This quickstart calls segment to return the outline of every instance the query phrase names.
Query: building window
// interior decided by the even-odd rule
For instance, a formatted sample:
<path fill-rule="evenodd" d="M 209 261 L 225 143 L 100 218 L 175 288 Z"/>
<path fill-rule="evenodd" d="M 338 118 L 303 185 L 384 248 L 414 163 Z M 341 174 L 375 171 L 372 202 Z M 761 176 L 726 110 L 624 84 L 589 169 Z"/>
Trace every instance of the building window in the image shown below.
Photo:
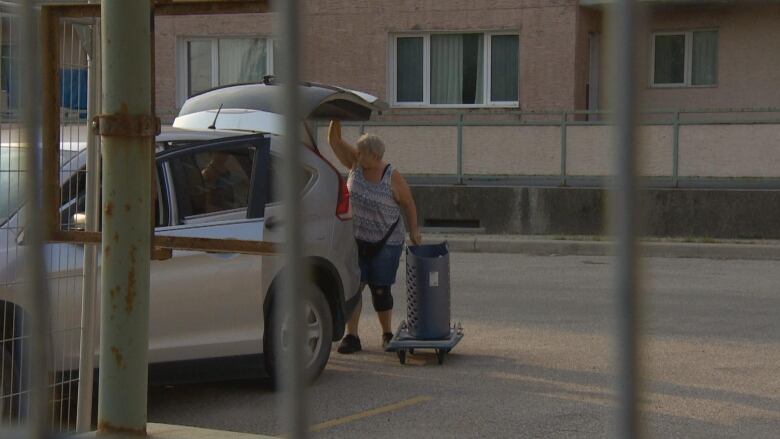
<path fill-rule="evenodd" d="M 434 33 L 430 34 L 400 35 L 393 36 L 390 55 L 391 75 L 390 87 L 393 103 L 398 106 L 518 106 L 518 66 L 519 36 L 515 34 L 491 33 Z"/>
<path fill-rule="evenodd" d="M 714 30 L 703 30 L 699 31 L 658 33 L 653 35 L 652 85 L 660 87 L 671 86 L 711 86 L 717 84 L 718 44 L 718 32 Z"/>
<path fill-rule="evenodd" d="M 19 33 L 21 28 L 18 23 L 18 18 L 13 16 L 1 15 L 0 21 L 0 113 L 4 114 L 14 114 L 19 109 L 20 79 L 20 60 Z"/>
<path fill-rule="evenodd" d="M 223 85 L 261 81 L 264 76 L 273 73 L 273 45 L 272 40 L 265 38 L 189 38 L 182 41 L 180 45 L 180 67 L 179 71 L 180 95 L 180 101 L 211 88 Z"/>

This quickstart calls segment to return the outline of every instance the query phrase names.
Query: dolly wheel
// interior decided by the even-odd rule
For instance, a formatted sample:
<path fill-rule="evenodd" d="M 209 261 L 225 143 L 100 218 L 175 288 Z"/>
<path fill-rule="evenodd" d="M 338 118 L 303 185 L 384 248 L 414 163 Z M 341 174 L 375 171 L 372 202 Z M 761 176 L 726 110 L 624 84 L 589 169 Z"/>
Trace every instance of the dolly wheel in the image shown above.
<path fill-rule="evenodd" d="M 397 355 L 401 364 L 405 364 L 406 360 L 406 351 L 404 350 L 398 350 L 397 353 Z"/>
<path fill-rule="evenodd" d="M 442 349 L 437 349 L 436 352 L 438 363 L 440 365 L 442 365 L 444 361 L 444 358 L 446 354 L 446 351 Z"/>

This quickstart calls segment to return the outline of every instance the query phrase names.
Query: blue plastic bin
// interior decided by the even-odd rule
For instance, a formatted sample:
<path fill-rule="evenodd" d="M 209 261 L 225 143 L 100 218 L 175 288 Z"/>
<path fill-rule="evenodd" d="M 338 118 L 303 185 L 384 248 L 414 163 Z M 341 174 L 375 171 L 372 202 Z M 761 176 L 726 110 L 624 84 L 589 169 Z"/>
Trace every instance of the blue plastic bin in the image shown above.
<path fill-rule="evenodd" d="M 450 274 L 448 246 L 446 242 L 441 244 L 413 246 L 407 247 L 406 254 L 407 317 L 407 323 L 409 332 L 414 338 L 424 340 L 434 340 L 447 338 L 450 334 Z"/>

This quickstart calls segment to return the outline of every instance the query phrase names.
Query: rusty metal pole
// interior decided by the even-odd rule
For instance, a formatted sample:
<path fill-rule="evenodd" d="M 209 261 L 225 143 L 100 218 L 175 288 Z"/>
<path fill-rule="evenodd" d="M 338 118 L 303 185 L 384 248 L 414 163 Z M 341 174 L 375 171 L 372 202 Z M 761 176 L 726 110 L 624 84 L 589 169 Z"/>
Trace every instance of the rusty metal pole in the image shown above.
<path fill-rule="evenodd" d="M 104 0 L 101 7 L 102 81 L 102 114 L 92 122 L 101 137 L 103 160 L 101 327 L 98 426 L 98 433 L 146 433 L 147 401 L 150 241 L 152 139 L 160 126 L 152 115 L 151 96 L 150 1 Z"/>

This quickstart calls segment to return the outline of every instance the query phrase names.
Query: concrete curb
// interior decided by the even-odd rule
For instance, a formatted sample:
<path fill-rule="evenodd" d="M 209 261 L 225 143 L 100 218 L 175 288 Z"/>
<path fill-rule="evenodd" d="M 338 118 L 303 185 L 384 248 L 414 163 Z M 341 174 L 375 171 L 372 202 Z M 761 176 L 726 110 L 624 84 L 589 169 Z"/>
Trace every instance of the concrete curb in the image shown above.
<path fill-rule="evenodd" d="M 262 435 L 224 431 L 198 428 L 194 427 L 173 425 L 152 423 L 147 423 L 147 439 L 276 439 L 275 437 Z M 99 435 L 95 432 L 75 435 L 74 438 L 79 439 L 87 439 L 105 437 L 105 435 Z M 108 436 L 112 438 L 122 437 L 133 438 L 140 436 L 134 435 L 127 435 L 117 434 Z"/>
<path fill-rule="evenodd" d="M 428 243 L 447 241 L 452 252 L 475 253 L 510 253 L 542 256 L 563 255 L 594 256 L 609 256 L 613 254 L 614 243 L 607 241 L 587 241 L 548 239 L 520 239 L 516 237 L 482 237 L 478 235 L 462 236 L 446 236 L 426 235 L 424 241 Z M 639 251 L 646 257 L 685 258 L 763 260 L 780 260 L 780 245 L 722 243 L 641 242 Z"/>

